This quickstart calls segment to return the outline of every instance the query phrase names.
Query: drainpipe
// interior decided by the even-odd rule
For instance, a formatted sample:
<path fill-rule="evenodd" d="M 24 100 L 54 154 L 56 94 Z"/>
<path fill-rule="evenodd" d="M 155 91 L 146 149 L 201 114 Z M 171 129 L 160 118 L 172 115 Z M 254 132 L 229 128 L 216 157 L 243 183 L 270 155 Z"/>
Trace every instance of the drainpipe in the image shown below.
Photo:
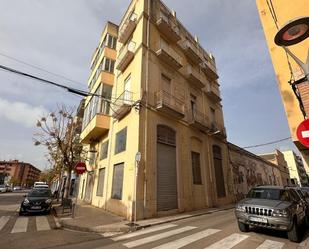
<path fill-rule="evenodd" d="M 144 188 L 144 205 L 143 218 L 145 218 L 145 214 L 147 209 L 147 185 L 146 172 L 147 152 L 147 143 L 148 129 L 147 125 L 148 111 L 148 87 L 149 79 L 148 81 L 149 75 L 149 60 L 150 32 L 150 6 L 151 0 L 148 0 L 148 8 L 147 12 L 148 16 L 147 23 L 147 34 L 146 32 L 147 38 L 147 43 L 146 62 L 146 77 L 145 84 L 146 98 L 145 117 L 144 123 L 145 127 L 144 126 L 145 131 L 144 142 Z"/>

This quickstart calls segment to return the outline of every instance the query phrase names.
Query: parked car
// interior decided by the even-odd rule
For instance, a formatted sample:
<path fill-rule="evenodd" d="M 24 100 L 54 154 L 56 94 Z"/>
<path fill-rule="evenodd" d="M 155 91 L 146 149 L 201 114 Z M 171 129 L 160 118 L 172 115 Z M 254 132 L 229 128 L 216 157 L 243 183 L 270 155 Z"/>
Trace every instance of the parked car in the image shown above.
<path fill-rule="evenodd" d="M 309 195 L 309 187 L 300 187 L 300 188 L 304 193 L 308 193 Z"/>
<path fill-rule="evenodd" d="M 52 206 L 52 194 L 50 189 L 41 189 L 37 188 L 39 189 L 32 189 L 26 196 L 25 194 L 25 199 L 22 201 L 19 213 L 19 215 L 21 215 L 29 213 L 50 213 Z"/>
<path fill-rule="evenodd" d="M 13 190 L 11 186 L 7 185 L 6 186 L 6 192 L 12 192 Z"/>
<path fill-rule="evenodd" d="M 6 186 L 4 185 L 0 185 L 0 193 L 4 193 L 8 190 L 6 190 Z"/>
<path fill-rule="evenodd" d="M 40 188 L 49 189 L 49 186 L 45 184 L 38 184 L 34 186 L 33 189 L 39 189 Z"/>
<path fill-rule="evenodd" d="M 21 186 L 14 186 L 13 189 L 13 191 L 20 191 L 22 189 Z"/>
<path fill-rule="evenodd" d="M 286 231 L 288 235 L 289 241 L 298 242 L 301 240 L 299 229 L 302 224 L 306 224 L 306 206 L 303 201 L 297 193 L 295 189 L 287 187 L 273 186 L 258 186 L 260 187 L 255 187 L 250 190 L 246 198 L 237 203 L 235 210 L 235 213 L 240 231 L 244 232 L 248 232 L 250 227 L 259 227 L 277 230 Z"/>

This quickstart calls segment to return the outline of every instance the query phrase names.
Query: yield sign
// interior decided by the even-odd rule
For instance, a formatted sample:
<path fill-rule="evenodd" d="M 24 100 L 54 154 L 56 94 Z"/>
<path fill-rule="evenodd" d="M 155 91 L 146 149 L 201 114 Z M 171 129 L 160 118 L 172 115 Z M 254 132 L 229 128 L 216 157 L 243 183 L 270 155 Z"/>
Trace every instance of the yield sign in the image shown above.
<path fill-rule="evenodd" d="M 86 164 L 84 162 L 80 162 L 76 164 L 75 169 L 76 173 L 79 174 L 83 174 L 86 170 Z"/>
<path fill-rule="evenodd" d="M 302 145 L 303 144 L 305 147 L 309 147 L 309 119 L 305 120 L 301 123 L 299 125 L 296 132 L 297 134 L 298 139 Z"/>

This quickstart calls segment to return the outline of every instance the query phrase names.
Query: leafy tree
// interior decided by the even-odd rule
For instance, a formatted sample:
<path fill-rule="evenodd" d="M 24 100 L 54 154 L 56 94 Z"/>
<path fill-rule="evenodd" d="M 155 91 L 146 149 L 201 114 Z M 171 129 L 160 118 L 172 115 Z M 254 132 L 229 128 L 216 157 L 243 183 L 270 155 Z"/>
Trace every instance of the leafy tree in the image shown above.
<path fill-rule="evenodd" d="M 52 164 L 53 174 L 58 174 L 61 172 L 66 172 L 67 178 L 63 197 L 68 198 L 70 191 L 71 173 L 76 163 L 82 160 L 84 154 L 82 145 L 79 140 L 79 135 L 81 128 L 81 120 L 73 118 L 73 109 L 62 106 L 57 108 L 57 110 L 38 120 L 36 126 L 40 129 L 38 133 L 34 134 L 34 143 L 36 146 L 41 145 L 46 146 L 48 153 L 48 161 Z"/>

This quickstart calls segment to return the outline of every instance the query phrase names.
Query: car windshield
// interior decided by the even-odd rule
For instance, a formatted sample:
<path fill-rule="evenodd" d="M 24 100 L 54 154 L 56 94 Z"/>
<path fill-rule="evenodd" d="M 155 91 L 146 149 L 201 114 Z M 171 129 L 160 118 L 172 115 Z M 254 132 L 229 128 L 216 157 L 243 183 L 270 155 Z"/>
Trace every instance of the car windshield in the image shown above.
<path fill-rule="evenodd" d="M 302 187 L 301 190 L 305 192 L 309 193 L 309 188 L 307 187 Z"/>
<path fill-rule="evenodd" d="M 4 188 L 6 186 L 4 185 L 0 185 L 0 188 Z"/>
<path fill-rule="evenodd" d="M 28 195 L 28 197 L 51 197 L 51 195 L 52 195 L 50 190 L 48 189 L 35 189 L 31 191 L 30 191 Z"/>
<path fill-rule="evenodd" d="M 258 189 L 251 189 L 248 194 L 247 197 L 249 198 L 262 199 L 279 200 L 284 201 L 288 201 L 289 199 L 289 195 L 287 191 L 286 190 L 276 189 L 264 189 L 260 188 Z"/>

